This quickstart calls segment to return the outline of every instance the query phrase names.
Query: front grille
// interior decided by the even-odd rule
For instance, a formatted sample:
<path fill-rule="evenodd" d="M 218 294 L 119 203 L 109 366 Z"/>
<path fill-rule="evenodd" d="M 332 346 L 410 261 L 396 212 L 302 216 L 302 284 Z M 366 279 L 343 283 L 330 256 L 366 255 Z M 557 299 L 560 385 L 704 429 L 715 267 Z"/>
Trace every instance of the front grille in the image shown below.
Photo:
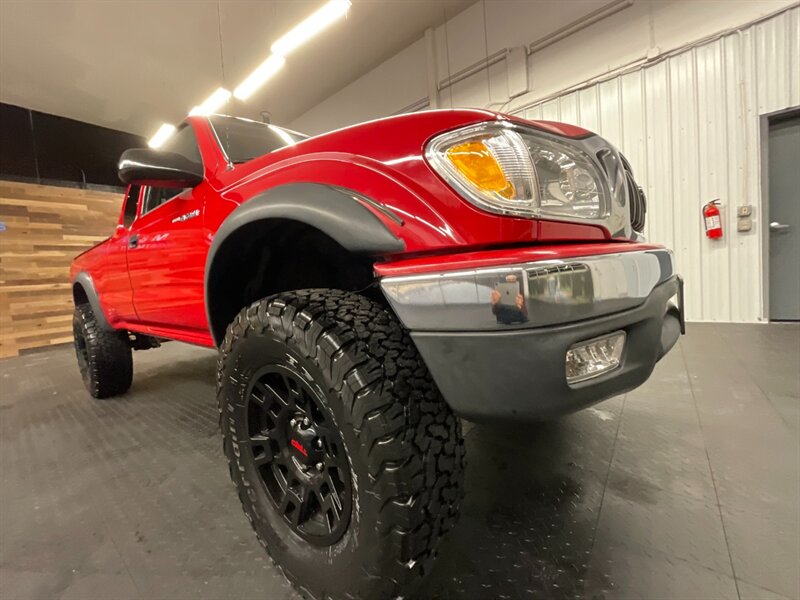
<path fill-rule="evenodd" d="M 629 201 L 630 218 L 632 229 L 640 233 L 644 231 L 646 216 L 646 197 L 642 188 L 638 185 L 634 179 L 631 167 L 627 160 L 623 156 L 623 163 L 626 177 L 627 193 Z"/>

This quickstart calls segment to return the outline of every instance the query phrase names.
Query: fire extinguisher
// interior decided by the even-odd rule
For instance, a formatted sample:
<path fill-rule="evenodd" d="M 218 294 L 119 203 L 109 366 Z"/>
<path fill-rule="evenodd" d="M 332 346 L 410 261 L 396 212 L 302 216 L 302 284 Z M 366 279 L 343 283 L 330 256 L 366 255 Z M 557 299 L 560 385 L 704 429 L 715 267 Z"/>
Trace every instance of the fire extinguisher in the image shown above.
<path fill-rule="evenodd" d="M 723 234 L 721 217 L 719 208 L 720 204 L 719 199 L 715 199 L 704 205 L 702 212 L 704 219 L 705 231 L 708 238 L 712 239 L 721 238 Z"/>

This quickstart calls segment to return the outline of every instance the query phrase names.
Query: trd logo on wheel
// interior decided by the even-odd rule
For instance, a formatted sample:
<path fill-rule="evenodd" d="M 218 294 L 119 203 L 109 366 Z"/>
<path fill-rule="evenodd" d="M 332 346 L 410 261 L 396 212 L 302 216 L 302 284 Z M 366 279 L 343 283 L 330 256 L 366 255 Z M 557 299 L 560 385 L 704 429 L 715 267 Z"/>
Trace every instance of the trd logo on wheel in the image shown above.
<path fill-rule="evenodd" d="M 299 451 L 304 457 L 308 457 L 308 453 L 307 450 L 303 447 L 301 443 L 295 439 L 292 439 L 290 443 L 292 447 Z"/>

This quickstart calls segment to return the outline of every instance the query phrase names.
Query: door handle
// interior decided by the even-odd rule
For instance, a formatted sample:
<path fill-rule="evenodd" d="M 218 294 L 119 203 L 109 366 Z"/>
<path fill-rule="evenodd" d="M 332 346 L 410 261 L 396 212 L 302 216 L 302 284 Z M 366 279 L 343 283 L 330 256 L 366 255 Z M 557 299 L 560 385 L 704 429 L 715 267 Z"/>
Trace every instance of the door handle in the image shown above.
<path fill-rule="evenodd" d="M 134 234 L 129 237 L 128 243 L 128 247 L 129 249 L 133 249 L 137 248 L 138 244 L 139 237 L 138 234 Z"/>
<path fill-rule="evenodd" d="M 784 232 L 790 229 L 790 224 L 784 224 L 774 221 L 769 224 L 769 228 L 771 232 Z"/>

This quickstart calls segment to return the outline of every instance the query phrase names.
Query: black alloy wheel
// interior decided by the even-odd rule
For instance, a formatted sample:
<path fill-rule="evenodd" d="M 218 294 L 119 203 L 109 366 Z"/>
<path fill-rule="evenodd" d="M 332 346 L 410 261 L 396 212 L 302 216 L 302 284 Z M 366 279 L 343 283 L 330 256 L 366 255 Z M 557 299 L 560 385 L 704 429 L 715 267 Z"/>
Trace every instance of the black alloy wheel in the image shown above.
<path fill-rule="evenodd" d="M 432 566 L 442 539 L 456 522 L 463 491 L 464 446 L 459 422 L 440 394 L 407 331 L 384 305 L 354 293 L 327 288 L 279 293 L 246 306 L 231 323 L 221 344 L 217 377 L 220 424 L 229 471 L 245 513 L 260 542 L 303 597 L 316 600 L 367 600 L 415 596 Z"/>
<path fill-rule="evenodd" d="M 352 501 L 351 482 L 348 461 L 342 441 L 332 421 L 323 408 L 310 382 L 297 370 L 288 365 L 269 365 L 253 376 L 247 401 L 248 429 L 253 462 L 274 506 L 293 531 L 311 543 L 326 547 L 340 539 L 349 524 Z"/>

